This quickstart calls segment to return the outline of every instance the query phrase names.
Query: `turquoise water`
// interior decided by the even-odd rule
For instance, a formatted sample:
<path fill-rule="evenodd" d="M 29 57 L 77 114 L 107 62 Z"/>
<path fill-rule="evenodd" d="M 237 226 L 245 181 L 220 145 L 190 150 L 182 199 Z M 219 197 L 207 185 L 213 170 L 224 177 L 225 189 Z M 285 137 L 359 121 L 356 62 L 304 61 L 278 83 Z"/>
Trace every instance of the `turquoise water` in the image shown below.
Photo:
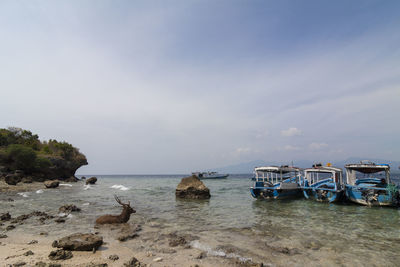
<path fill-rule="evenodd" d="M 180 200 L 175 198 L 175 190 L 183 175 L 155 176 L 98 176 L 98 184 L 88 187 L 79 182 L 71 186 L 61 185 L 60 189 L 46 190 L 42 193 L 31 192 L 25 197 L 19 195 L 13 196 L 14 202 L 0 202 L 0 213 L 10 211 L 13 217 L 35 210 L 39 210 L 53 213 L 63 204 L 72 203 L 83 209 L 83 212 L 74 214 L 61 230 L 59 225 L 24 225 L 19 231 L 28 230 L 37 233 L 44 230 L 57 231 L 57 233 L 92 229 L 96 217 L 103 214 L 114 214 L 121 211 L 113 196 L 117 194 L 123 202 L 131 201 L 131 205 L 138 211 L 132 216 L 130 222 L 151 225 L 164 233 L 175 232 L 197 236 L 200 240 L 194 245 L 201 249 L 217 251 L 228 244 L 241 257 L 279 265 L 293 264 L 302 265 L 382 265 L 397 265 L 400 260 L 400 210 L 391 208 L 373 208 L 349 204 L 329 204 L 300 199 L 289 201 L 267 201 L 252 199 L 248 188 L 252 185 L 251 175 L 232 175 L 226 180 L 204 180 L 205 185 L 209 188 L 212 196 L 210 200 Z M 292 253 L 283 253 L 275 248 L 287 248 Z M 394 175 L 393 179 L 398 182 L 398 176 Z"/>

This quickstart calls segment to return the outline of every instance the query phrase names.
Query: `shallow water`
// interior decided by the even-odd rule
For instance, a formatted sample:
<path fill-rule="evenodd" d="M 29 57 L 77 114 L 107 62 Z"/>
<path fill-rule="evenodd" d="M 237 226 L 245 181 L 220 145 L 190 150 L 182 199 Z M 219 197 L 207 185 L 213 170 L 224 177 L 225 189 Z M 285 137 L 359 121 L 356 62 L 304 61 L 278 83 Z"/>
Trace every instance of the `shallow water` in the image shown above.
<path fill-rule="evenodd" d="M 123 202 L 131 201 L 131 205 L 138 211 L 132 215 L 130 222 L 150 225 L 161 232 L 168 233 L 176 231 L 183 234 L 190 234 L 201 238 L 192 245 L 216 255 L 220 253 L 234 257 L 251 258 L 276 264 L 315 265 L 396 265 L 400 260 L 398 252 L 400 248 L 400 210 L 391 208 L 372 208 L 349 204 L 329 204 L 300 199 L 289 201 L 264 201 L 252 199 L 248 188 L 252 185 L 251 175 L 232 175 L 226 180 L 203 180 L 212 193 L 211 200 L 180 200 L 175 198 L 175 189 L 183 175 L 145 176 L 98 176 L 97 185 L 85 186 L 81 183 L 62 185 L 57 189 L 37 191 L 11 195 L 16 200 L 12 202 L 0 201 L 0 213 L 9 211 L 13 217 L 36 210 L 54 214 L 62 204 L 74 204 L 81 208 L 83 212 L 72 214 L 65 225 L 51 224 L 41 225 L 37 222 L 22 225 L 14 231 L 29 231 L 33 233 L 47 232 L 51 235 L 58 236 L 72 231 L 81 232 L 93 231 L 93 224 L 97 216 L 104 214 L 117 214 L 121 207 L 114 201 L 114 194 L 118 195 Z M 293 249 L 294 254 L 277 252 L 270 247 Z M 399 176 L 393 175 L 393 180 L 398 181 Z M 10 195 L 3 194 L 4 199 Z"/>

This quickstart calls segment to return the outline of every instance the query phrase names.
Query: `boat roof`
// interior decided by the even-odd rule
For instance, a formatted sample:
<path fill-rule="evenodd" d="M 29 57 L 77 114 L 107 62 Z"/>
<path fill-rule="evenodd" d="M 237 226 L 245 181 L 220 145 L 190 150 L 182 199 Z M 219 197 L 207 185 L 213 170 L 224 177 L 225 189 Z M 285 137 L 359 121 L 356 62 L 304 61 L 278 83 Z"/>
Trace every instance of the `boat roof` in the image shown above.
<path fill-rule="evenodd" d="M 300 171 L 300 168 L 296 167 L 283 166 L 277 167 L 279 166 L 264 166 L 260 167 L 257 167 L 253 170 L 257 171 L 266 172 L 281 173 L 286 173 L 296 171 Z"/>
<path fill-rule="evenodd" d="M 363 173 L 373 173 L 390 170 L 390 166 L 387 164 L 379 164 L 371 163 L 372 162 L 368 163 L 351 164 L 347 164 L 346 163 L 345 168 L 349 170 L 354 170 Z"/>
<path fill-rule="evenodd" d="M 326 166 L 315 166 L 315 167 L 304 169 L 305 172 L 336 172 L 342 172 L 342 170 L 341 168 Z"/>

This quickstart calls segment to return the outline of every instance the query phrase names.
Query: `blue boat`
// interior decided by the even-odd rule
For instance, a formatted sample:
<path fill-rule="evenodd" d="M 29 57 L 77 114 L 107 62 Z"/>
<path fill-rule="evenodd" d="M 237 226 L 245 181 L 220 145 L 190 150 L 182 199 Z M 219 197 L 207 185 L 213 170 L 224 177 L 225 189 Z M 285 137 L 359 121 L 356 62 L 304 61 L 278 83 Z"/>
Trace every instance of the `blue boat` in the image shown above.
<path fill-rule="evenodd" d="M 342 169 L 333 167 L 329 165 L 325 167 L 320 164 L 317 164 L 310 168 L 304 170 L 304 179 L 302 185 L 303 193 L 305 198 L 323 202 L 328 202 L 330 203 L 339 201 L 343 199 L 345 185 L 344 185 Z"/>
<path fill-rule="evenodd" d="M 282 167 L 274 166 L 266 166 L 264 167 L 257 167 L 254 169 L 255 175 L 255 181 L 253 187 L 250 188 L 251 195 L 255 198 L 260 199 L 281 199 L 294 198 L 301 197 L 301 189 L 300 185 L 301 175 L 301 171 L 298 167 L 280 166 Z"/>
<path fill-rule="evenodd" d="M 228 174 L 220 174 L 216 172 L 193 172 L 192 175 L 194 175 L 198 177 L 198 178 L 202 180 L 205 179 L 225 179 L 230 175 Z"/>
<path fill-rule="evenodd" d="M 391 182 L 390 177 L 390 166 L 387 164 L 377 164 L 367 161 L 361 161 L 360 164 L 349 164 L 345 165 L 347 178 L 346 191 L 346 197 L 351 201 L 362 205 L 373 206 L 399 206 L 400 202 L 399 189 L 396 185 Z"/>

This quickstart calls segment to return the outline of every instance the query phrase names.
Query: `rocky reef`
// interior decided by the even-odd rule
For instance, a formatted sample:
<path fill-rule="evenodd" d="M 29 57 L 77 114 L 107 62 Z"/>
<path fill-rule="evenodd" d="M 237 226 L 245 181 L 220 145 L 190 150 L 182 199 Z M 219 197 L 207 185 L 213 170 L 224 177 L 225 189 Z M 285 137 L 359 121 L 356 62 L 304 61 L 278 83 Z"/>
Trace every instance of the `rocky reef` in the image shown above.
<path fill-rule="evenodd" d="M 66 142 L 61 142 L 51 139 L 48 141 L 40 141 L 38 135 L 34 134 L 28 130 L 24 130 L 20 128 L 11 127 L 7 129 L 0 129 L 0 178 L 10 185 L 14 185 L 20 182 L 26 182 L 52 180 L 61 180 L 76 181 L 75 173 L 77 169 L 84 165 L 88 164 L 86 157 L 77 148 Z"/>

